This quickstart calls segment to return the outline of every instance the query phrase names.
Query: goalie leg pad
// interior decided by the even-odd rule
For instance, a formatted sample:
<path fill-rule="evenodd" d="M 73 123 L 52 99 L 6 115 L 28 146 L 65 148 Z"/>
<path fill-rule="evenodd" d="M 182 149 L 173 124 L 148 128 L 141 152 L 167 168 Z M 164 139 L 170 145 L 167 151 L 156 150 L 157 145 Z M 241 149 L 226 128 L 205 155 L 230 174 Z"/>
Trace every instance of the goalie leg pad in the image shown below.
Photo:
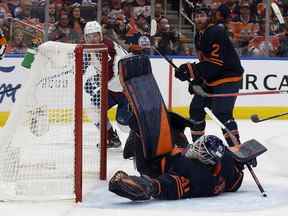
<path fill-rule="evenodd" d="M 124 172 L 122 171 L 118 171 L 114 175 L 109 182 L 109 191 L 110 191 L 118 195 L 129 199 L 133 201 L 149 200 L 151 197 L 156 191 L 156 186 L 153 180 L 147 176 L 130 176 Z"/>

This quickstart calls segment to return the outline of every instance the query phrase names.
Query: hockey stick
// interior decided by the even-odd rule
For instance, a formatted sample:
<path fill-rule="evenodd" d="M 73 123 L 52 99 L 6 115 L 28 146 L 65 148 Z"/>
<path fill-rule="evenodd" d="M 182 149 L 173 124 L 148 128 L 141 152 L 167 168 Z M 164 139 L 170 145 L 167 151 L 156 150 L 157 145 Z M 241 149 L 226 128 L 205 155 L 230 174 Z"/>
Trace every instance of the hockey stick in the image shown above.
<path fill-rule="evenodd" d="M 288 90 L 281 90 L 263 91 L 259 91 L 247 92 L 231 93 L 227 93 L 213 94 L 205 92 L 201 87 L 201 90 L 197 91 L 196 93 L 203 97 L 226 97 L 241 96 L 245 96 L 260 95 L 264 95 L 281 94 L 288 94 Z"/>
<path fill-rule="evenodd" d="M 199 85 L 193 85 L 193 87 L 194 93 L 203 97 L 225 97 L 244 96 L 250 96 L 254 95 L 254 96 L 259 95 L 263 95 L 282 94 L 288 94 L 288 90 L 281 90 L 263 91 L 246 92 L 232 93 L 227 93 L 213 94 L 205 92 L 203 88 Z M 180 69 L 173 63 L 171 59 L 170 59 L 165 55 L 158 50 L 155 46 L 151 46 L 153 50 L 154 50 L 162 57 L 176 70 Z M 191 80 L 186 80 L 189 82 L 191 82 Z"/>
<path fill-rule="evenodd" d="M 224 130 L 228 133 L 231 139 L 234 144 L 234 145 L 238 145 L 239 143 L 236 138 L 226 126 L 221 122 L 219 120 L 212 112 L 209 108 L 205 107 L 204 109 L 205 111 L 209 116 L 211 118 Z M 261 193 L 263 197 L 267 197 L 267 195 L 264 190 L 260 182 L 251 166 L 247 163 L 245 165 L 247 166 L 253 178 Z"/>
<path fill-rule="evenodd" d="M 276 115 L 261 119 L 259 117 L 257 114 L 255 114 L 250 117 L 252 122 L 256 123 L 265 121 L 276 118 L 283 116 L 288 115 L 288 112 L 287 112 L 285 113 L 284 113 Z"/>
<path fill-rule="evenodd" d="M 272 2 L 271 5 L 272 9 L 278 20 L 280 24 L 285 24 L 285 21 L 281 12 L 278 6 L 275 2 Z"/>

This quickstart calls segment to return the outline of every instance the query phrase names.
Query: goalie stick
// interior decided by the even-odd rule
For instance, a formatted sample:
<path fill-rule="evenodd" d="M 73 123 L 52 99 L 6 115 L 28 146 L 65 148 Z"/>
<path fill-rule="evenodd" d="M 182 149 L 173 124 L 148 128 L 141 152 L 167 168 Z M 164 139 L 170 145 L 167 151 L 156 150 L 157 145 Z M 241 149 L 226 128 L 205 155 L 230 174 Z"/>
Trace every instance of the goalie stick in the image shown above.
<path fill-rule="evenodd" d="M 265 118 L 261 119 L 259 117 L 257 114 L 251 115 L 250 119 L 251 119 L 252 122 L 257 123 L 265 121 L 276 118 L 283 116 L 288 115 L 288 112 L 280 114 L 279 114 Z"/>
<path fill-rule="evenodd" d="M 244 156 L 247 152 L 250 155 L 252 149 L 257 149 L 257 152 L 259 153 L 255 153 L 255 157 L 263 153 L 267 150 L 265 147 L 256 141 L 255 143 L 255 140 L 250 140 L 246 142 L 245 141 L 245 145 L 242 145 L 246 147 L 250 145 L 251 146 L 249 147 L 254 146 L 253 148 L 242 148 L 246 150 L 241 150 L 242 147 L 240 145 L 240 148 L 239 153 L 232 153 L 232 154 L 236 155 L 236 158 L 240 156 L 241 159 L 240 152 L 244 153 Z M 236 138 L 226 126 L 221 122 L 219 120 L 212 112 L 209 108 L 205 107 L 204 109 L 205 111 L 209 116 L 213 120 L 224 130 L 228 133 L 234 144 L 237 145 L 238 143 L 237 139 Z M 247 162 L 249 161 L 249 159 L 253 158 L 253 155 L 251 154 L 252 156 L 245 161 L 244 162 L 252 176 L 261 193 L 263 197 L 267 197 L 267 195 L 264 190 L 260 182 L 252 168 Z M 261 149 L 258 148 L 260 148 L 260 144 L 261 145 Z"/>

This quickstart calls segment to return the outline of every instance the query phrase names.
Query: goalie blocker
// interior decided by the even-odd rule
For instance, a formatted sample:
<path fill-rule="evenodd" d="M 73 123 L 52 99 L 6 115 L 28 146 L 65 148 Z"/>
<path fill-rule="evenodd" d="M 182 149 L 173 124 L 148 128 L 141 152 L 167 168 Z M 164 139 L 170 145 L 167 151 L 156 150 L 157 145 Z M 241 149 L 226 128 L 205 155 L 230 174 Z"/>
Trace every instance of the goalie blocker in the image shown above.
<path fill-rule="evenodd" d="M 119 65 L 120 69 L 120 78 L 130 105 L 133 111 L 133 116 L 131 122 L 133 122 L 132 129 L 136 134 L 138 138 L 134 140 L 134 154 L 137 170 L 141 176 L 132 176 L 122 171 L 118 171 L 111 179 L 109 183 L 109 190 L 118 195 L 135 201 L 140 200 L 148 200 L 152 197 L 157 199 L 172 200 L 196 197 L 206 197 L 218 195 L 224 192 L 234 192 L 238 190 L 242 183 L 243 177 L 243 166 L 242 161 L 246 161 L 247 158 L 256 156 L 261 153 L 250 154 L 249 151 L 241 152 L 252 144 L 247 142 L 246 148 L 240 148 L 241 153 L 235 154 L 225 147 L 222 141 L 218 137 L 212 136 L 204 137 L 202 141 L 197 144 L 197 148 L 193 149 L 193 144 L 179 146 L 175 139 L 179 133 L 182 133 L 183 129 L 180 124 L 180 130 L 175 130 L 172 122 L 181 117 L 176 115 L 172 118 L 163 118 L 171 115 L 167 113 L 166 108 L 156 82 L 152 74 L 151 65 L 148 57 L 144 56 L 134 56 L 121 60 Z M 195 151 L 194 157 L 186 155 L 188 150 Z M 192 122 L 183 121 L 190 128 Z M 149 122 L 156 112 L 159 118 L 154 118 Z M 164 140 L 162 134 L 165 130 L 165 138 Z M 181 121 L 176 121 L 177 125 Z"/>

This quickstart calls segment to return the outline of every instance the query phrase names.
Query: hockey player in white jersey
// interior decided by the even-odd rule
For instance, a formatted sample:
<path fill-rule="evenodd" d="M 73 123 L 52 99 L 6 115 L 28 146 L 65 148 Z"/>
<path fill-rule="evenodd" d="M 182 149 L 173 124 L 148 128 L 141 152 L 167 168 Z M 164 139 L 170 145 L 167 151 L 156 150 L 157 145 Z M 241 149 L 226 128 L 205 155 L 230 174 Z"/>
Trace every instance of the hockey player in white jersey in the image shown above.
<path fill-rule="evenodd" d="M 101 25 L 96 21 L 87 22 L 84 28 L 84 39 L 87 44 L 92 44 L 103 43 L 107 46 L 108 50 L 108 109 L 118 104 L 116 116 L 116 120 L 121 124 L 126 124 L 127 118 L 130 118 L 124 110 L 128 110 L 128 103 L 126 98 L 122 92 L 122 87 L 120 83 L 118 72 L 118 62 L 121 58 L 125 57 L 128 53 L 119 45 L 111 40 L 107 38 L 103 37 Z M 90 99 L 90 103 L 95 107 L 93 113 L 88 113 L 88 115 L 92 120 L 96 126 L 99 126 L 99 116 L 100 112 L 99 105 L 100 107 L 99 96 L 98 98 L 100 89 L 99 85 L 99 75 L 100 73 L 96 70 L 101 70 L 100 61 L 96 60 L 99 61 L 99 66 L 96 61 L 96 66 L 88 66 L 85 71 L 84 78 L 84 87 L 87 94 L 89 94 Z M 121 143 L 117 133 L 113 128 L 109 121 L 107 126 L 108 132 L 108 147 L 113 148 L 121 147 Z M 122 115 L 123 110 L 126 114 Z"/>

